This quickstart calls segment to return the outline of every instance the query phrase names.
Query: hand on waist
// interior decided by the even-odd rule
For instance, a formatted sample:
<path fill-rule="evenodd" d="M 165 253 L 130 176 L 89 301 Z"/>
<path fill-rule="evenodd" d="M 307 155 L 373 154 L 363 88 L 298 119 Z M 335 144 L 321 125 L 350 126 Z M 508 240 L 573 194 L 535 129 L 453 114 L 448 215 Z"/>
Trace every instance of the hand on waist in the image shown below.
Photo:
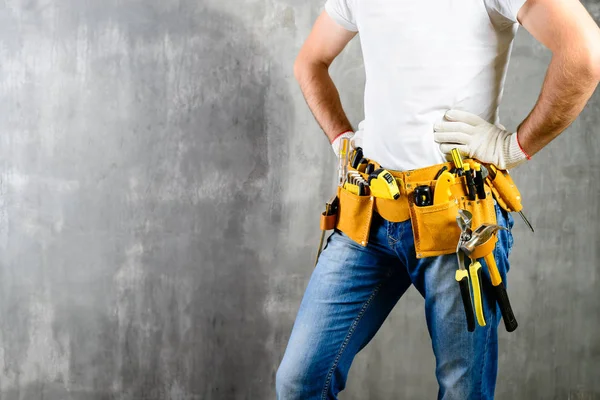
<path fill-rule="evenodd" d="M 522 149 L 518 142 L 517 133 L 510 133 L 502 126 L 493 125 L 476 115 L 464 111 L 450 110 L 445 114 L 445 118 L 434 125 L 434 140 L 440 144 L 440 150 L 445 154 L 449 154 L 453 148 L 457 148 L 463 156 L 476 159 L 484 163 L 494 164 L 501 169 L 511 169 L 527 161 L 529 157 Z"/>

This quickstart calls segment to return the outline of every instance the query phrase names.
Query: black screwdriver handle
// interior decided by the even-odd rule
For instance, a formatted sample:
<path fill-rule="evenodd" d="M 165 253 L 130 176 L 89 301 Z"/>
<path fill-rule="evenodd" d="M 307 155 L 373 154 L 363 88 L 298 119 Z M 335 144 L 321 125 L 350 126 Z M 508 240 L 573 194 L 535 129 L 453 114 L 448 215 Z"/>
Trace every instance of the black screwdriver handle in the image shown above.
<path fill-rule="evenodd" d="M 518 324 L 513 312 L 506 289 L 502 281 L 498 286 L 494 286 L 494 290 L 496 299 L 498 303 L 507 332 L 512 332 L 516 330 L 518 326 Z"/>
<path fill-rule="evenodd" d="M 481 170 L 475 172 L 475 182 L 477 193 L 478 199 L 482 200 L 486 199 L 486 195 L 485 191 L 483 175 L 482 171 Z"/>
<path fill-rule="evenodd" d="M 466 270 L 457 270 L 456 275 L 456 279 L 459 284 L 462 301 L 463 303 L 467 321 L 467 327 L 469 332 L 473 332 L 475 329 L 475 323 L 474 314 L 470 291 L 468 273 Z"/>
<path fill-rule="evenodd" d="M 467 183 L 468 199 L 472 201 L 476 201 L 476 193 L 477 191 L 473 173 L 470 169 L 465 171 L 465 174 Z"/>

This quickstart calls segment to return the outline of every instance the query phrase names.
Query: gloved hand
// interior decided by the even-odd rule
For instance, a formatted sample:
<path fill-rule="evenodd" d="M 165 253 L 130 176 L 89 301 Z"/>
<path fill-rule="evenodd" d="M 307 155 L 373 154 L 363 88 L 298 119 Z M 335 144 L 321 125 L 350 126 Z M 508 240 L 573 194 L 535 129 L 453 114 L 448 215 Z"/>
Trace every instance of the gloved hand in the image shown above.
<path fill-rule="evenodd" d="M 500 169 L 511 169 L 525 162 L 530 158 L 521 147 L 518 141 L 516 133 L 510 133 L 501 126 L 492 125 L 478 116 L 464 111 L 450 110 L 445 115 L 445 119 L 434 125 L 434 140 L 440 144 L 440 150 L 446 154 L 450 154 L 453 148 L 457 148 L 462 156 L 476 159 L 484 163 L 494 164 Z"/>
<path fill-rule="evenodd" d="M 347 131 L 337 136 L 331 144 L 332 147 L 335 154 L 338 159 L 339 157 L 340 144 L 343 138 L 348 138 L 351 142 L 355 134 L 353 131 Z M 353 147 L 350 146 L 348 150 L 349 150 Z"/>

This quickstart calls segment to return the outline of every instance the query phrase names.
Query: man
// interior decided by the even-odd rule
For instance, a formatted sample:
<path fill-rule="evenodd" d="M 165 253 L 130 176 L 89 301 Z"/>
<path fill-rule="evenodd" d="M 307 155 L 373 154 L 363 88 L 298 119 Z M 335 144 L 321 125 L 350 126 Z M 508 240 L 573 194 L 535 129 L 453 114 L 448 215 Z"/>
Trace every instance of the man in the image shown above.
<path fill-rule="evenodd" d="M 406 171 L 444 163 L 451 148 L 458 148 L 463 155 L 508 170 L 527 161 L 574 122 L 600 81 L 600 30 L 583 6 L 576 0 L 439 0 L 432 2 L 409 0 L 328 0 L 295 63 L 295 74 L 313 114 L 337 151 L 341 138 L 349 137 L 364 150 L 364 155 L 389 170 Z M 277 393 L 280 400 L 334 399 L 345 386 L 348 372 L 355 355 L 368 344 L 400 297 L 412 283 L 424 297 L 426 318 L 435 356 L 440 399 L 491 399 L 494 395 L 497 366 L 497 328 L 500 318 L 495 303 L 485 302 L 487 325 L 468 333 L 459 291 L 453 276 L 457 266 L 455 254 L 416 259 L 410 221 L 392 223 L 375 214 L 371 223 L 368 246 L 359 245 L 337 230 L 331 235 L 308 284 L 277 378 Z M 519 23 L 554 53 L 537 104 L 514 133 L 499 125 L 498 113 L 511 47 Z M 365 120 L 355 134 L 343 110 L 337 90 L 328 73 L 329 65 L 359 31 L 366 71 Z M 505 280 L 513 236 L 501 230 L 495 254 L 500 273 Z M 496 205 L 498 224 L 511 228 L 512 217 Z"/>

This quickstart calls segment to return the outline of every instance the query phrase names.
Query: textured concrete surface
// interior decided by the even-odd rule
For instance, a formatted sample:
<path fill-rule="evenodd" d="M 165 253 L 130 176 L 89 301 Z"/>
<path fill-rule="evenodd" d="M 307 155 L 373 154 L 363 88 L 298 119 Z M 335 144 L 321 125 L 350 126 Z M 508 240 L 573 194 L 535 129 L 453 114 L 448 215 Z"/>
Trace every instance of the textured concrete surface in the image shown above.
<path fill-rule="evenodd" d="M 322 6 L 322 1 L 260 0 L 240 1 L 142 0 L 6 0 L 0 3 L 0 224 L 0 400 L 272 399 L 275 373 L 313 263 L 320 205 L 332 192 L 334 161 L 329 146 L 316 126 L 291 75 L 294 57 Z M 522 327 L 514 334 L 502 333 L 498 399 L 600 399 L 599 204 L 600 97 L 599 93 L 573 127 L 514 176 L 522 187 L 527 213 L 537 229 L 534 236 L 517 220 L 509 290 Z M 371 345 L 357 358 L 344 399 L 435 398 L 436 389 L 432 356 L 424 322 L 422 300 L 413 289 L 402 300 Z M 517 41 L 503 107 L 503 124 L 514 128 L 534 104 L 550 55 L 523 31 Z M 352 122 L 361 120 L 364 76 L 356 39 L 331 69 Z M 590 0 L 585 4 L 600 20 L 600 4 Z"/>

